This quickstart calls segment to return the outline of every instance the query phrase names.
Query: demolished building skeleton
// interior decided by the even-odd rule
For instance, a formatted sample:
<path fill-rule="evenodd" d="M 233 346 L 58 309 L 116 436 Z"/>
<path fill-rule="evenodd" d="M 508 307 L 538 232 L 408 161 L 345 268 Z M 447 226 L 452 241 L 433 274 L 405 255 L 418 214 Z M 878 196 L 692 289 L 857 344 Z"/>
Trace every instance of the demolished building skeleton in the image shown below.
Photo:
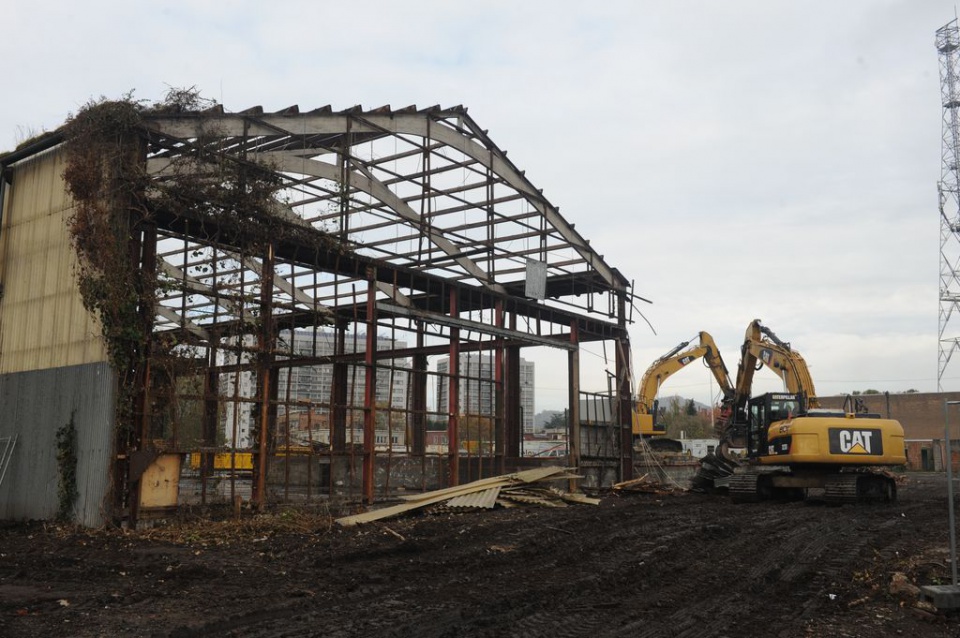
<path fill-rule="evenodd" d="M 332 456 L 355 448 L 346 438 L 347 421 L 363 421 L 361 497 L 367 502 L 374 500 L 376 403 L 372 389 L 377 369 L 394 368 L 393 359 L 411 358 L 409 406 L 398 411 L 411 437 L 411 456 L 424 455 L 428 355 L 455 358 L 466 352 L 492 353 L 496 361 L 493 378 L 476 380 L 494 386 L 497 398 L 492 458 L 462 459 L 456 444 L 451 445 L 444 470 L 449 486 L 469 477 L 500 474 L 517 464 L 520 437 L 517 367 L 521 348 L 546 346 L 567 351 L 571 438 L 569 464 L 596 474 L 596 482 L 630 478 L 630 397 L 628 324 L 634 297 L 628 280 L 602 258 L 462 108 L 316 110 L 301 114 L 297 106 L 267 114 L 259 107 L 232 114 L 217 106 L 202 112 L 145 112 L 142 122 L 143 162 L 150 180 L 178 179 L 183 160 L 202 155 L 226 162 L 253 162 L 272 171 L 280 184 L 275 195 L 277 218 L 304 231 L 269 242 L 263 254 L 248 254 L 236 238 L 243 231 L 227 217 L 196 216 L 190 209 L 155 213 L 130 231 L 139 253 L 131 256 L 140 268 L 155 268 L 163 283 L 153 317 L 153 337 L 174 335 L 189 348 L 204 389 L 191 395 L 171 382 L 175 398 L 201 405 L 203 444 L 213 446 L 223 404 L 251 406 L 255 427 L 279 439 L 278 407 L 299 405 L 275 383 L 280 367 L 330 365 L 336 381 L 328 404 L 319 406 L 330 415 Z M 617 422 L 610 444 L 583 453 L 578 415 L 580 343 L 612 340 Z M 138 477 L 160 433 L 160 451 L 189 452 L 177 433 L 177 419 L 143 409 L 134 418 L 132 439 L 114 449 L 114 513 L 131 507 L 136 518 Z M 4 231 L 18 221 L 19 167 L 58 152 L 63 138 L 55 133 L 0 159 L 4 176 Z M 284 350 L 276 335 L 284 329 L 335 330 L 341 345 L 334 356 L 311 357 Z M 255 396 L 224 396 L 224 379 L 252 374 Z M 540 287 L 544 300 L 528 298 L 525 282 L 530 260 L 547 274 Z M 363 405 L 349 405 L 345 387 L 348 374 L 362 376 L 367 389 Z M 415 345 L 390 352 L 375 350 L 377 333 Z M 257 464 L 254 498 L 265 499 L 266 463 Z M 458 442 L 459 412 L 437 415 L 448 422 L 449 441 Z M 4 280 L 8 292 L 17 288 L 21 298 L 38 298 L 42 292 Z M 452 405 L 457 405 L 457 371 L 434 382 L 449 384 Z M 265 460 L 274 441 L 262 435 L 254 452 Z M 343 342 L 347 334 L 366 336 L 367 344 L 349 350 Z M 14 321 L 32 322 L 31 316 L 8 311 L 5 329 Z M 335 240 L 338 249 L 318 250 L 316 236 Z M 233 365 L 217 359 L 220 352 L 235 353 Z M 164 362 L 148 359 L 146 378 Z M 139 397 L 142 406 L 162 397 Z M 7 370 L 31 371 L 28 363 Z M 18 355 L 5 347 L 3 357 Z"/>

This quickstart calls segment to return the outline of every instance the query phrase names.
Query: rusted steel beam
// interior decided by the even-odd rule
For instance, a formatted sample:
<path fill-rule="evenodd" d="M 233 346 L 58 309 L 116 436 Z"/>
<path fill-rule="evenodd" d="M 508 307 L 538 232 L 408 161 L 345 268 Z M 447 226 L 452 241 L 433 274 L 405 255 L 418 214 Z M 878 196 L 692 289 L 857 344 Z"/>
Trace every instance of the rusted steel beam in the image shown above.
<path fill-rule="evenodd" d="M 633 476 L 634 457 L 633 450 L 632 421 L 632 413 L 633 407 L 630 374 L 630 348 L 629 337 L 624 329 L 623 337 L 616 339 L 616 360 L 617 398 L 619 409 L 620 442 L 621 456 L 621 481 L 631 480 Z M 618 320 L 620 325 L 625 328 L 627 321 L 627 307 L 625 295 L 621 293 L 618 297 Z"/>
<path fill-rule="evenodd" d="M 331 390 L 332 417 L 330 421 L 331 433 L 331 451 L 341 453 L 346 450 L 346 432 L 348 389 L 348 365 L 346 359 L 338 359 L 333 364 Z M 346 323 L 338 322 L 335 329 L 336 330 L 334 346 L 336 354 L 342 356 L 346 349 Z"/>
<path fill-rule="evenodd" d="M 212 347 L 207 350 L 207 359 L 208 365 L 205 376 L 202 423 L 202 444 L 205 449 L 201 454 L 201 464 L 200 468 L 201 480 L 201 503 L 206 504 L 207 479 L 212 476 L 214 467 L 214 454 L 211 450 L 216 444 L 219 416 L 220 398 L 219 383 L 220 375 L 216 370 L 218 348 Z"/>
<path fill-rule="evenodd" d="M 450 375 L 448 381 L 448 446 L 449 486 L 455 486 L 459 484 L 459 423 L 460 367 L 460 331 L 458 327 L 451 327 L 449 346 Z M 451 289 L 449 293 L 450 297 L 449 304 L 451 318 L 457 318 L 457 305 L 458 301 L 455 289 Z"/>
<path fill-rule="evenodd" d="M 568 352 L 568 434 L 568 465 L 579 469 L 581 452 L 580 403 L 580 357 L 578 328 L 576 323 L 572 321 L 570 337 L 571 344 L 578 346 Z"/>
<path fill-rule="evenodd" d="M 500 327 L 477 321 L 464 320 L 451 314 L 449 318 L 436 316 L 426 312 L 381 302 L 376 305 L 396 315 L 416 318 L 457 329 L 462 328 L 477 332 L 511 339 L 518 342 L 526 342 L 532 345 L 541 345 L 563 349 L 570 349 L 570 345 L 564 341 L 553 337 L 544 337 L 536 334 L 522 333 L 513 328 L 509 330 Z"/>
<path fill-rule="evenodd" d="M 495 396 L 494 434 L 495 438 L 494 453 L 497 460 L 499 474 L 506 474 L 505 439 L 504 403 L 505 399 L 504 386 L 504 352 L 505 344 L 504 339 L 500 338 L 495 340 L 494 363 L 495 386 L 494 390 Z M 504 313 L 502 300 L 497 300 L 495 304 L 494 317 L 494 325 L 502 330 L 504 324 Z"/>
<path fill-rule="evenodd" d="M 267 245 L 262 263 L 262 272 L 260 290 L 260 317 L 261 325 L 257 336 L 260 355 L 257 371 L 259 393 L 258 448 L 254 489 L 254 500 L 261 509 L 265 505 L 268 456 L 268 448 L 271 387 L 272 374 L 269 364 L 273 357 L 273 310 L 272 299 L 275 258 L 275 248 L 272 242 Z"/>
<path fill-rule="evenodd" d="M 146 453 L 146 443 L 150 440 L 151 416 L 151 370 L 152 340 L 145 339 L 134 347 L 138 352 L 134 352 L 131 361 L 132 371 L 118 371 L 122 374 L 133 372 L 135 395 L 132 399 L 134 403 L 132 414 L 134 420 L 131 439 L 127 441 L 128 448 L 120 448 L 125 455 L 135 456 Z M 156 273 L 157 233 L 156 225 L 151 224 L 135 225 L 131 220 L 129 251 L 132 266 L 143 274 L 138 283 L 149 282 Z M 143 472 L 131 469 L 133 465 L 127 465 L 129 490 L 127 494 L 131 526 L 136 527 L 139 515 L 142 485 L 140 479 Z M 154 317 L 154 308 L 142 301 L 147 297 L 144 289 L 137 289 L 137 293 L 140 299 L 138 321 L 144 334 L 149 334 L 152 328 Z"/>
<path fill-rule="evenodd" d="M 416 351 L 412 356 L 412 369 L 410 375 L 410 393 L 409 400 L 411 437 L 412 441 L 412 452 L 416 455 L 423 455 L 426 451 L 426 435 L 427 387 L 427 370 L 428 364 L 427 355 L 423 352 L 424 344 L 424 332 L 422 324 L 417 324 L 417 345 Z"/>
<path fill-rule="evenodd" d="M 520 358 L 520 348 L 511 346 L 504 349 L 504 373 L 503 378 L 505 399 L 504 404 L 504 453 L 507 458 L 518 458 L 521 454 L 522 425 L 521 419 Z M 517 318 L 516 314 L 511 314 L 509 320 L 511 331 L 516 329 Z"/>
<path fill-rule="evenodd" d="M 423 291 L 444 286 L 457 288 L 460 292 L 461 310 L 468 310 L 467 298 L 476 291 L 478 287 L 406 268 L 392 266 L 384 262 L 354 253 L 341 254 L 336 251 L 318 251 L 306 242 L 298 241 L 294 232 L 277 247 L 277 254 L 293 265 L 315 268 L 340 274 L 362 273 L 367 266 L 377 266 L 380 281 L 394 283 L 402 288 Z M 508 283 L 503 286 L 511 296 L 507 299 L 511 310 L 527 317 L 542 313 L 545 320 L 564 325 L 574 318 L 581 322 L 581 340 L 593 340 L 592 335 L 600 339 L 612 338 L 612 334 L 618 332 L 618 327 L 606 322 L 556 308 L 547 308 L 523 299 L 519 289 Z M 224 245 L 229 245 L 242 235 L 237 225 L 227 220 L 213 220 L 200 217 L 190 219 L 192 212 L 187 210 L 177 217 L 168 216 L 161 212 L 156 215 L 158 223 L 167 231 L 186 236 L 195 234 L 195 229 L 190 224 L 200 224 L 207 235 L 220 237 Z M 572 273 L 567 277 L 549 277 L 547 284 L 547 296 L 607 292 L 609 287 L 603 279 L 596 274 Z M 439 306 L 426 297 L 414 297 L 413 301 L 419 307 L 439 313 L 449 312 L 440 299 Z M 227 328 L 231 325 L 230 320 L 217 323 Z M 318 303 L 326 302 L 327 298 L 318 298 Z M 313 318 L 305 317 L 305 321 L 313 322 Z"/>
<path fill-rule="evenodd" d="M 366 504 L 373 504 L 374 496 L 375 460 L 376 392 L 376 349 L 377 345 L 376 322 L 376 275 L 373 268 L 369 270 L 368 277 L 365 358 L 364 415 L 363 462 L 363 497 Z"/>

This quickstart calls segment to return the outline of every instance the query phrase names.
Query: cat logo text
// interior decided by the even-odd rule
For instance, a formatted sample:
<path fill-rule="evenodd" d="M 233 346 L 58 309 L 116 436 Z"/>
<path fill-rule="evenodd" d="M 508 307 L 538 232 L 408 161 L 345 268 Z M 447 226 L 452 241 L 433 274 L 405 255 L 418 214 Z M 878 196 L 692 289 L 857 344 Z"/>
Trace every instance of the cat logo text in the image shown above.
<path fill-rule="evenodd" d="M 829 428 L 830 450 L 831 454 L 860 455 L 883 455 L 881 432 L 880 429 L 860 428 Z"/>

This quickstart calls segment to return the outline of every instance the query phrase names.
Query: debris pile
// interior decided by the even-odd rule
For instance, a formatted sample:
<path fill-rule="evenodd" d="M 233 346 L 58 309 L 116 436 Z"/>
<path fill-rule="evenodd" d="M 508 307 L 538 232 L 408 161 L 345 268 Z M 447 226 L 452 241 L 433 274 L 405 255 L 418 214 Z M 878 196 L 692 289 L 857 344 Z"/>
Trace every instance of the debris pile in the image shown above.
<path fill-rule="evenodd" d="M 336 523 L 342 526 L 348 526 L 385 519 L 430 506 L 444 506 L 454 508 L 491 509 L 497 506 L 512 507 L 531 505 L 550 507 L 564 507 L 569 503 L 598 505 L 600 500 L 577 493 L 566 492 L 548 484 L 560 480 L 576 480 L 582 477 L 571 472 L 571 468 L 553 467 L 544 467 L 484 479 L 461 485 L 415 495 L 403 496 L 403 503 L 337 519 Z"/>
<path fill-rule="evenodd" d="M 621 482 L 611 486 L 612 492 L 623 492 L 642 493 L 662 495 L 686 491 L 681 487 L 677 486 L 675 480 L 673 485 L 669 485 L 650 477 L 649 472 L 639 478 Z"/>

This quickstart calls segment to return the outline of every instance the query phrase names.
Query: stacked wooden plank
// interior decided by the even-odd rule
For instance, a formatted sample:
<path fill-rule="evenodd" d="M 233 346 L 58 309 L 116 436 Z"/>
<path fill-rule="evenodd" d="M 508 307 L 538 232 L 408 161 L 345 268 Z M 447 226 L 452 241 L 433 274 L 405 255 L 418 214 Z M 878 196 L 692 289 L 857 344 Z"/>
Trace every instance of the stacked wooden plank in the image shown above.
<path fill-rule="evenodd" d="M 422 508 L 439 505 L 455 508 L 491 509 L 497 506 L 507 507 L 525 505 L 535 505 L 553 507 L 563 507 L 568 503 L 599 504 L 599 499 L 591 499 L 582 495 L 565 492 L 547 484 L 562 480 L 575 480 L 581 477 L 573 473 L 570 468 L 554 467 L 543 467 L 484 479 L 461 485 L 425 493 L 402 497 L 403 503 L 337 519 L 336 522 L 342 526 L 350 526 L 397 516 Z"/>

